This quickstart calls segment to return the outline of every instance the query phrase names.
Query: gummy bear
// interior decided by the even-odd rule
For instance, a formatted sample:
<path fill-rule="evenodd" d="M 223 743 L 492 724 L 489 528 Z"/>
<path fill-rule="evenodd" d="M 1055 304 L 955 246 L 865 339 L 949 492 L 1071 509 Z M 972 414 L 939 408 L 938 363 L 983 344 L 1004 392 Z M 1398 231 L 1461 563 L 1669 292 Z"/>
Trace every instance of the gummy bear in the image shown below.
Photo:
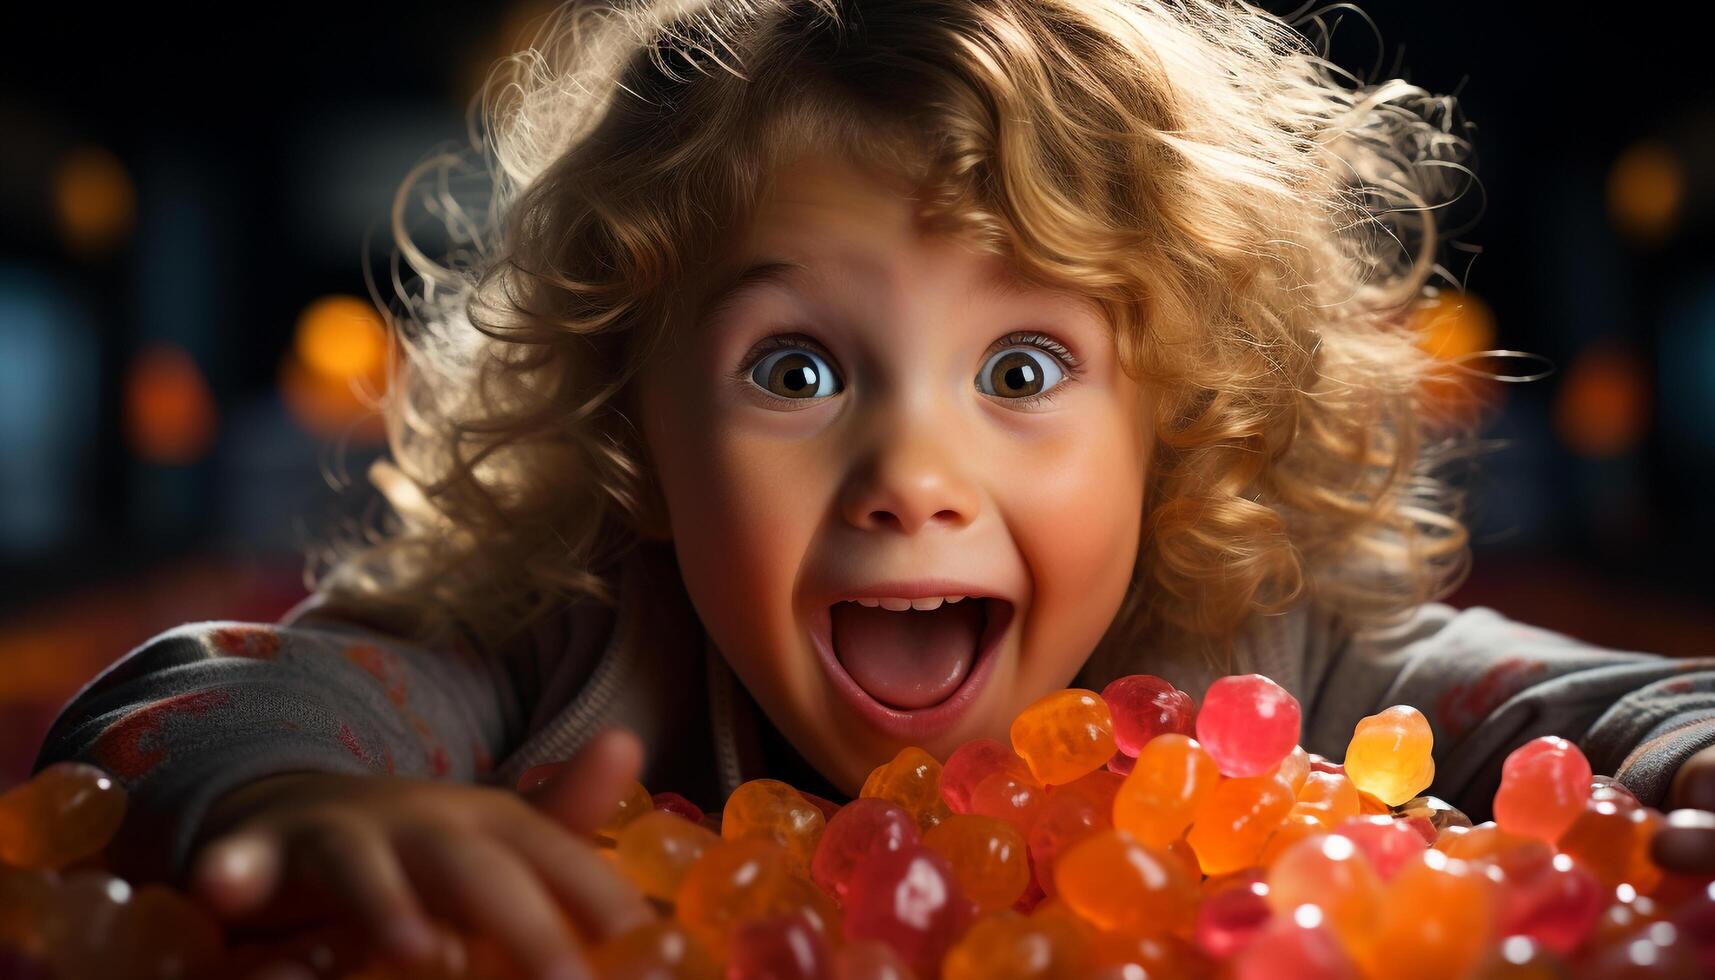
<path fill-rule="evenodd" d="M 806 800 L 788 784 L 774 779 L 755 779 L 741 784 L 731 794 L 722 813 L 721 838 L 729 841 L 753 837 L 770 837 L 785 847 L 798 874 L 808 875 L 810 862 L 825 827 L 822 811 Z"/>
<path fill-rule="evenodd" d="M 1011 910 L 1000 910 L 978 919 L 946 954 L 941 973 L 942 980 L 1045 980 L 1078 975 L 1083 959 L 1081 936 L 1055 926 L 1054 920 L 1029 918 Z"/>
<path fill-rule="evenodd" d="M 1331 930 L 1349 947 L 1359 944 L 1373 927 L 1382 892 L 1381 880 L 1367 858 L 1351 839 L 1338 834 L 1313 835 L 1287 848 L 1268 869 L 1268 903 L 1278 916 L 1297 918 L 1300 906 L 1311 905 L 1320 910 L 1320 922 Z"/>
<path fill-rule="evenodd" d="M 1285 781 L 1274 775 L 1228 779 L 1220 783 L 1197 806 L 1186 840 L 1194 850 L 1204 873 L 1213 875 L 1234 871 L 1252 865 L 1294 804 L 1294 797 Z"/>
<path fill-rule="evenodd" d="M 1122 830 L 1106 829 L 1084 839 L 1064 851 L 1055 867 L 1055 883 L 1059 895 L 1073 911 L 1099 928 L 1134 935 L 1189 931 L 1194 921 L 1197 887 L 1182 871 L 1178 861 L 1163 851 L 1152 848 Z"/>
<path fill-rule="evenodd" d="M 871 797 L 856 799 L 841 809 L 827 824 L 811 862 L 811 877 L 826 894 L 843 901 L 852 875 L 860 863 L 879 854 L 901 850 L 918 845 L 920 837 L 916 822 L 905 809 L 885 799 Z"/>
<path fill-rule="evenodd" d="M 1435 771 L 1432 753 L 1433 737 L 1427 720 L 1415 707 L 1395 705 L 1359 721 L 1347 748 L 1344 764 L 1346 775 L 1358 789 L 1379 799 L 1390 806 L 1398 806 L 1415 796 L 1432 783 Z"/>
<path fill-rule="evenodd" d="M 824 920 L 829 919 L 828 900 L 807 880 L 793 875 L 791 858 L 785 848 L 771 838 L 748 838 L 724 841 L 708 849 L 685 876 L 675 899 L 675 913 L 679 921 L 720 961 L 725 961 L 731 931 L 744 922 L 792 914 L 806 908 L 817 910 Z"/>
<path fill-rule="evenodd" d="M 689 870 L 709 848 L 717 844 L 721 839 L 705 828 L 667 811 L 657 810 L 643 815 L 621 829 L 614 853 L 622 872 L 646 895 L 666 901 L 672 900 Z"/>
<path fill-rule="evenodd" d="M 943 799 L 954 813 L 970 813 L 970 796 L 978 782 L 996 772 L 1007 772 L 1020 781 L 1035 783 L 1028 767 L 1008 745 L 991 738 L 978 738 L 963 743 L 954 750 L 943 767 L 940 776 L 940 791 Z"/>
<path fill-rule="evenodd" d="M 1198 807 L 1221 779 L 1215 763 L 1195 740 L 1181 734 L 1164 734 L 1145 745 L 1131 774 L 1126 777 L 1114 802 L 1114 825 L 1152 846 L 1163 847 L 1183 835 Z"/>
<path fill-rule="evenodd" d="M 740 925 L 732 937 L 724 974 L 730 980 L 746 980 L 765 977 L 771 980 L 821 980 L 831 968 L 831 953 L 823 936 L 801 912 L 792 915 L 756 920 Z"/>
<path fill-rule="evenodd" d="M 942 856 L 920 845 L 880 854 L 862 862 L 850 880 L 845 902 L 845 935 L 852 939 L 877 939 L 888 943 L 920 976 L 932 977 L 944 954 L 976 915 L 975 905 L 963 894 L 951 867 Z"/>
<path fill-rule="evenodd" d="M 1025 840 L 1011 825 L 1000 819 L 972 814 L 957 814 L 946 819 L 923 836 L 922 844 L 946 858 L 966 895 L 985 913 L 1010 908 L 1019 898 L 1030 881 L 1031 863 Z"/>
<path fill-rule="evenodd" d="M 1573 744 L 1562 738 L 1545 736 L 1526 743 L 1509 754 L 1503 764 L 1500 787 L 1495 794 L 1493 808 L 1496 823 L 1504 829 L 1553 842 L 1572 825 L 1583 810 L 1591 791 L 1592 770 L 1583 753 Z"/>
<path fill-rule="evenodd" d="M 1142 674 L 1118 677 L 1103 688 L 1100 696 L 1109 706 L 1117 751 L 1135 759 L 1145 744 L 1158 735 L 1169 733 L 1190 735 L 1196 710 L 1191 696 L 1160 677 Z"/>
<path fill-rule="evenodd" d="M 594 947 L 590 954 L 590 963 L 601 980 L 648 980 L 668 976 L 678 980 L 717 980 L 722 974 L 710 954 L 684 926 L 671 919 L 656 919 Z"/>
<path fill-rule="evenodd" d="M 1272 680 L 1259 674 L 1224 676 L 1210 685 L 1196 720 L 1197 740 L 1215 761 L 1221 773 L 1229 777 L 1254 777 L 1269 773 L 1297 746 L 1300 733 L 1300 706 L 1295 698 Z"/>
<path fill-rule="evenodd" d="M 28 781 L 0 795 L 0 860 L 15 867 L 58 868 L 104 849 L 122 822 L 126 807 L 126 791 L 99 768 L 79 762 L 60 762 L 47 767 Z"/>
<path fill-rule="evenodd" d="M 1068 783 L 1105 765 L 1116 750 L 1110 713 L 1106 702 L 1094 692 L 1080 689 L 1065 689 L 1045 696 L 1024 710 L 1012 723 L 1010 735 L 1014 750 L 1023 758 L 1038 782 L 1045 784 Z"/>
<path fill-rule="evenodd" d="M 942 797 L 940 787 L 942 765 L 921 747 L 909 746 L 902 750 L 889 762 L 875 768 L 867 778 L 859 794 L 863 798 L 881 798 L 895 803 L 912 815 L 921 830 L 927 830 L 952 812 Z"/>

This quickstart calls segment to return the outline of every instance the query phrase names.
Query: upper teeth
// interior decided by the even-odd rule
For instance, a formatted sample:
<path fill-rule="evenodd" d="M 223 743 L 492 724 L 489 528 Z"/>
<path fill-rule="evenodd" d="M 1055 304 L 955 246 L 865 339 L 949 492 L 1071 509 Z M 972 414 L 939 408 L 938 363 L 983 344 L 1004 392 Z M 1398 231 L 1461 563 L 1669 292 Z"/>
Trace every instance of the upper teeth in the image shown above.
<path fill-rule="evenodd" d="M 944 603 L 957 603 L 968 596 L 945 596 L 911 599 L 893 597 L 856 599 L 852 600 L 863 606 L 873 608 L 879 607 L 891 611 L 904 611 L 908 609 L 920 611 L 927 611 L 939 608 Z"/>

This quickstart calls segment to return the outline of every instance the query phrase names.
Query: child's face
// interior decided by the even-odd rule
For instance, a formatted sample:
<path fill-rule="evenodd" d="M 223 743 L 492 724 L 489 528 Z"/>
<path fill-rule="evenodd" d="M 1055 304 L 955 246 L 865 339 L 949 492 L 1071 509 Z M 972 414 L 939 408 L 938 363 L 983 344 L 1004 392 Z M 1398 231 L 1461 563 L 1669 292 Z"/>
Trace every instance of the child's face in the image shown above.
<path fill-rule="evenodd" d="M 964 739 L 1005 736 L 1012 716 L 1043 694 L 1066 685 L 1095 648 L 1122 602 L 1137 555 L 1148 452 L 1153 437 L 1142 391 L 1122 370 L 1100 307 L 1072 295 L 1037 289 L 1006 293 L 988 283 L 1005 265 L 946 239 L 920 237 L 907 198 L 836 159 L 814 156 L 784 170 L 735 254 L 723 258 L 718 283 L 761 261 L 789 261 L 810 273 L 750 286 L 707 321 L 681 330 L 644 369 L 639 395 L 643 430 L 667 502 L 676 554 L 690 596 L 713 641 L 777 727 L 829 779 L 854 796 L 869 771 L 909 743 L 943 758 Z M 973 598 L 932 612 L 829 608 L 843 595 L 899 595 L 895 585 L 934 579 L 967 584 L 969 589 L 930 583 L 927 593 L 1005 596 L 1013 611 Z M 1075 374 L 1054 353 L 1009 335 L 1043 334 L 1069 349 L 1082 365 Z M 809 352 L 752 351 L 761 340 L 791 335 Z M 986 616 L 1006 627 L 985 653 L 979 636 Z M 1047 390 L 1053 401 L 1033 405 L 1020 401 Z"/>

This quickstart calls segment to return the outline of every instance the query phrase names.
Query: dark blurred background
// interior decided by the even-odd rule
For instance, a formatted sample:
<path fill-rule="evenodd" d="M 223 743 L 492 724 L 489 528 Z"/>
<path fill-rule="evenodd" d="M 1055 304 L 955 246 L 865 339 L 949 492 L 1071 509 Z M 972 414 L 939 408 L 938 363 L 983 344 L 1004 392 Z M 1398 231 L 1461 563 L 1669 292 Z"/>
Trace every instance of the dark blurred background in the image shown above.
<path fill-rule="evenodd" d="M 0 788 L 22 777 L 57 708 L 101 667 L 160 629 L 196 619 L 275 619 L 303 594 L 304 549 L 370 502 L 362 474 L 381 442 L 363 395 L 376 384 L 385 346 L 365 276 L 389 286 L 387 217 L 398 180 L 430 153 L 464 144 L 468 102 L 492 62 L 527 38 L 551 5 L 434 3 L 308 4 L 247 9 L 241 21 L 135 6 L 24 5 L 8 13 L 10 49 L 0 64 L 0 589 Z M 1488 383 L 1449 403 L 1449 412 L 1484 410 L 1487 436 L 1500 441 L 1473 481 L 1476 570 L 1450 603 L 1484 606 L 1609 647 L 1685 655 L 1715 651 L 1715 516 L 1707 495 L 1715 480 L 1715 83 L 1702 40 L 1671 17 L 1584 16 L 1571 7 L 1458 1 L 1327 12 L 1334 60 L 1357 76 L 1398 75 L 1456 100 L 1474 128 L 1480 186 L 1448 214 L 1463 243 L 1445 263 L 1469 291 L 1426 319 L 1426 341 L 1446 357 L 1488 348 L 1529 352 L 1547 360 L 1472 363 L 1507 375 L 1551 374 L 1526 384 Z"/>

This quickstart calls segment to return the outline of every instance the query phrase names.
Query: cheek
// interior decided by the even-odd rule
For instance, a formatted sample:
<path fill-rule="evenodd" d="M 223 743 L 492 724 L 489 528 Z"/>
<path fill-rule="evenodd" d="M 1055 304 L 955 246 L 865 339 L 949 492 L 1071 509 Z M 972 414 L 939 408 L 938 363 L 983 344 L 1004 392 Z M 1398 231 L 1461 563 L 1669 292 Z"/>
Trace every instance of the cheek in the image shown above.
<path fill-rule="evenodd" d="M 1008 503 L 1012 533 L 1025 560 L 1035 589 L 1024 625 L 1017 692 L 1019 710 L 1042 694 L 1067 685 L 1106 632 L 1124 599 L 1137 558 L 1146 466 L 1138 450 L 1138 427 L 1118 415 L 1100 426 L 1080 426 L 1079 437 L 1056 441 L 1045 457 L 1032 463 L 1029 472 L 1043 475 L 1014 493 Z"/>
<path fill-rule="evenodd" d="M 683 405 L 662 419 L 663 424 L 646 433 L 658 465 L 672 523 L 674 546 L 688 593 L 711 636 L 749 687 L 801 685 L 801 664 L 788 663 L 784 652 L 794 649 L 796 622 L 792 604 L 796 573 L 814 532 L 816 501 L 822 499 L 815 469 L 776 440 L 748 437 L 706 405 Z"/>

